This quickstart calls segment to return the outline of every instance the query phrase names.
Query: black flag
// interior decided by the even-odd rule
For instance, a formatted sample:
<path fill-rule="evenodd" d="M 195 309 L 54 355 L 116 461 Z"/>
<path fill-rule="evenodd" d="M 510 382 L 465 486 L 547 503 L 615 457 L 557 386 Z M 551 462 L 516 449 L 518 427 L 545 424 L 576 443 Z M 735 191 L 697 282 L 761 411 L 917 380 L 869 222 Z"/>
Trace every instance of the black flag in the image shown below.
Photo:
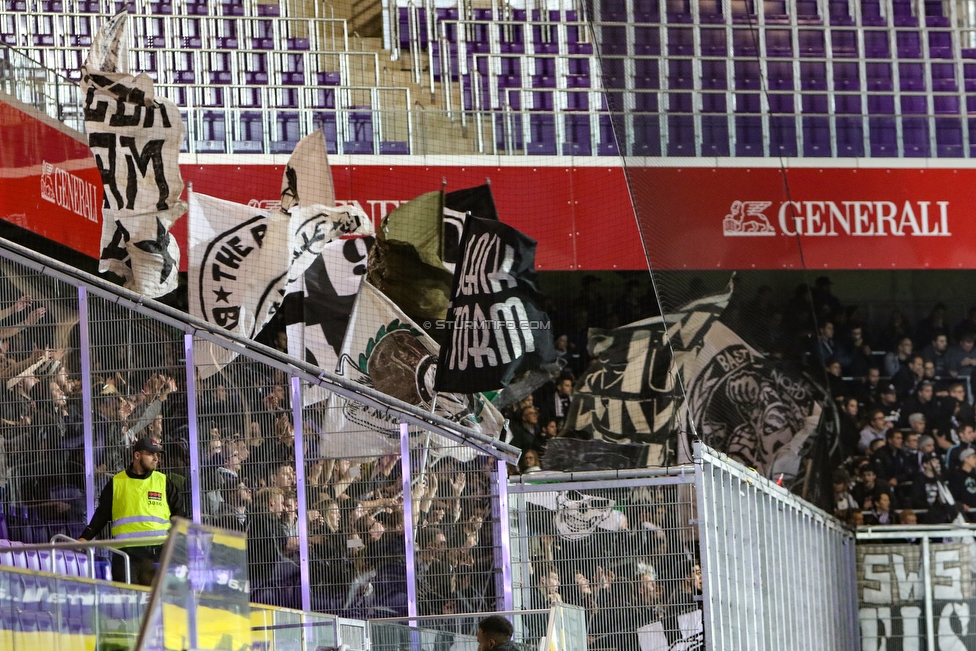
<path fill-rule="evenodd" d="M 453 273 L 454 269 L 460 258 L 460 244 L 463 233 L 465 219 L 467 215 L 497 221 L 498 217 L 491 190 L 490 185 L 486 183 L 480 186 L 458 190 L 446 194 L 444 198 L 444 248 L 443 261 L 446 268 Z"/>
<path fill-rule="evenodd" d="M 549 319 L 540 308 L 540 294 L 536 284 L 534 262 L 536 242 L 513 228 L 497 221 L 468 216 L 461 243 L 461 260 L 455 271 L 451 303 L 446 324 L 450 331 L 441 350 L 435 384 L 436 390 L 470 393 L 496 390 L 508 384 L 518 373 L 555 360 Z"/>

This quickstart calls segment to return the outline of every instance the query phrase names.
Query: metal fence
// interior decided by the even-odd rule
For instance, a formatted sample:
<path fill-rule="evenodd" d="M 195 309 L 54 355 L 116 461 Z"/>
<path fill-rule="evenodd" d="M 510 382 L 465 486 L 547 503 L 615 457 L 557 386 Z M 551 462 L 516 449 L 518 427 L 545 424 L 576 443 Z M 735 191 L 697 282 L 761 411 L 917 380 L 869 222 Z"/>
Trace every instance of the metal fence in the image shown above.
<path fill-rule="evenodd" d="M 516 607 L 537 608 L 558 601 L 585 608 L 589 649 L 777 649 L 857 649 L 853 534 L 833 518 L 737 463 L 702 446 L 696 446 L 695 465 L 630 471 L 567 473 L 535 473 L 512 479 L 509 498 L 512 535 L 513 597 Z M 526 621 L 519 632 L 525 640 L 541 637 L 541 622 Z"/>
<path fill-rule="evenodd" d="M 863 649 L 890 649 L 936 651 L 976 648 L 976 601 L 974 597 L 974 580 L 976 576 L 976 525 L 942 525 L 938 526 L 916 526 L 860 527 L 857 532 L 857 582 L 862 645 Z"/>
<path fill-rule="evenodd" d="M 58 533 L 77 537 L 93 514 L 102 487 L 131 462 L 130 445 L 143 435 L 161 438 L 164 450 L 161 468 L 181 490 L 184 513 L 195 521 L 248 532 L 252 599 L 260 603 L 333 613 L 358 619 L 416 614 L 417 601 L 433 612 L 471 612 L 495 609 L 504 557 L 498 536 L 499 464 L 516 459 L 516 449 L 355 383 L 345 381 L 251 341 L 230 339 L 209 325 L 0 240 L 0 508 L 0 538 L 43 543 Z M 377 431 L 348 421 L 336 428 L 336 411 L 369 409 L 388 418 L 390 431 Z M 216 370 L 215 362 L 234 358 Z"/>

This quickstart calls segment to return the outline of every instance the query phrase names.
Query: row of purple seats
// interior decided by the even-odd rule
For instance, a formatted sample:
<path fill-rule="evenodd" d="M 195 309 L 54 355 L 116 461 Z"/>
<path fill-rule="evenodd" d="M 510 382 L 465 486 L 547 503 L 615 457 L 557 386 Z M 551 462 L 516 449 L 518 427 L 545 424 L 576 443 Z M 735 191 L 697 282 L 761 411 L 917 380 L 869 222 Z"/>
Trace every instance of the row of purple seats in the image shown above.
<path fill-rule="evenodd" d="M 264 122 L 260 112 L 244 112 L 237 114 L 239 121 L 238 137 L 231 142 L 231 152 L 226 151 L 227 115 L 222 111 L 204 111 L 201 116 L 200 129 L 197 133 L 196 151 L 211 153 L 263 153 Z M 342 141 L 342 154 L 360 154 L 409 155 L 409 145 L 406 141 L 384 140 L 379 143 L 379 152 L 375 151 L 373 132 L 373 113 L 368 107 L 346 111 L 348 139 Z M 277 114 L 270 145 L 270 153 L 284 154 L 292 152 L 300 139 L 299 113 L 282 112 Z M 328 154 L 339 153 L 339 142 L 336 113 L 332 111 L 317 111 L 312 118 L 315 126 L 324 130 Z"/>
<path fill-rule="evenodd" d="M 557 115 L 549 114 L 528 114 L 495 115 L 496 148 L 501 151 L 525 152 L 529 155 L 598 156 L 616 156 L 620 153 L 616 142 L 612 123 L 608 115 L 601 115 L 599 119 L 598 137 L 595 143 L 591 131 L 590 115 L 584 113 Z M 556 133 L 557 120 L 562 120 L 564 134 L 561 148 L 557 142 Z M 528 140 L 524 139 L 526 122 L 528 127 Z"/>
<path fill-rule="evenodd" d="M 856 21 L 847 0 L 830 0 L 827 4 L 827 16 L 820 16 L 816 0 L 796 0 L 796 18 L 799 25 L 823 24 L 855 26 Z M 632 0 L 632 22 L 639 24 L 658 24 L 662 22 L 661 7 L 657 0 Z M 730 5 L 732 24 L 756 24 L 759 19 L 759 6 L 755 0 L 732 0 Z M 694 18 L 691 12 L 690 0 L 665 0 L 663 21 L 667 23 L 692 23 Z M 604 22 L 628 22 L 627 0 L 598 0 L 600 10 L 599 21 Z M 764 0 L 762 4 L 763 17 L 766 24 L 787 24 L 792 22 L 784 0 Z M 914 14 L 910 0 L 894 0 L 890 25 L 896 26 L 920 26 L 919 18 Z M 726 23 L 721 0 L 699 0 L 699 22 L 706 24 Z M 880 0 L 859 0 L 861 4 L 862 26 L 888 26 L 888 22 L 882 14 Z M 926 27 L 949 27 L 949 20 L 943 14 L 941 2 L 927 2 L 924 5 Z"/>
<path fill-rule="evenodd" d="M 727 30 L 722 27 L 689 27 L 667 27 L 667 55 L 674 56 L 724 57 L 729 56 Z M 827 56 L 826 29 L 800 29 L 797 33 L 797 46 L 794 52 L 791 30 L 779 28 L 766 28 L 765 33 L 767 58 L 823 58 Z M 608 56 L 627 55 L 629 48 L 634 55 L 656 56 L 661 54 L 661 29 L 655 26 L 634 27 L 631 41 L 626 27 L 609 26 L 602 29 L 601 53 Z M 952 59 L 952 31 L 929 30 L 922 32 L 915 30 L 896 30 L 894 52 L 897 59 L 921 59 L 925 50 L 930 59 Z M 849 29 L 831 29 L 831 56 L 837 58 L 892 59 L 892 49 L 888 31 L 864 31 L 864 52 L 859 51 L 857 31 Z M 758 57 L 760 45 L 757 30 L 749 28 L 732 29 L 732 57 Z M 694 41 L 697 34 L 700 51 L 696 54 Z"/>
<path fill-rule="evenodd" d="M 802 155 L 806 157 L 830 157 L 832 140 L 838 157 L 862 157 L 866 155 L 865 138 L 866 133 L 868 151 L 872 157 L 898 157 L 898 129 L 894 118 L 868 117 L 866 130 L 862 117 L 835 117 L 833 132 L 828 118 L 803 116 L 801 120 L 803 143 Z M 763 126 L 760 116 L 734 116 L 730 133 L 728 116 L 712 116 L 701 117 L 701 156 L 763 156 Z M 906 157 L 933 157 L 956 158 L 965 156 L 963 148 L 963 126 L 960 119 L 940 118 L 935 119 L 935 152 L 932 151 L 929 121 L 925 118 L 902 118 L 901 129 L 902 155 Z M 668 156 L 695 156 L 696 137 L 693 116 L 670 114 L 667 118 L 668 140 L 664 149 Z M 769 155 L 794 157 L 799 155 L 796 118 L 792 116 L 769 116 Z M 635 115 L 635 141 L 645 150 L 634 155 L 661 156 L 659 115 Z M 976 135 L 976 119 L 971 119 L 968 126 Z M 976 141 L 970 147 L 969 156 L 976 155 Z M 734 149 L 730 145 L 732 133 L 735 137 Z"/>
<path fill-rule="evenodd" d="M 29 570 L 53 573 L 67 576 L 90 577 L 91 573 L 90 559 L 85 553 L 68 550 L 17 550 L 25 543 L 0 538 L 0 566 L 12 567 Z"/>
<path fill-rule="evenodd" d="M 958 92 L 955 65 L 950 63 L 932 63 L 927 67 L 920 63 L 898 63 L 895 69 L 891 63 L 872 62 L 865 64 L 865 75 L 862 80 L 859 64 L 852 62 L 800 62 L 798 82 L 795 76 L 793 62 L 768 61 L 766 65 L 767 83 L 765 91 L 800 91 L 893 91 L 895 87 L 894 72 L 898 72 L 898 89 L 903 92 Z M 700 82 L 702 90 L 762 90 L 761 66 L 758 61 L 733 61 L 733 79 L 729 82 L 726 61 L 701 60 L 701 75 Z M 667 62 L 667 90 L 693 89 L 695 81 L 694 61 L 687 59 L 672 59 Z M 658 61 L 643 59 L 634 60 L 634 75 L 632 87 L 637 90 L 662 89 Z M 607 59 L 602 62 L 604 86 L 608 89 L 622 89 L 627 87 L 622 60 Z M 966 90 L 976 90 L 976 64 L 968 64 L 963 69 Z M 828 80 L 828 64 L 832 75 L 832 88 Z M 930 87 L 926 79 L 926 71 L 931 79 Z"/>

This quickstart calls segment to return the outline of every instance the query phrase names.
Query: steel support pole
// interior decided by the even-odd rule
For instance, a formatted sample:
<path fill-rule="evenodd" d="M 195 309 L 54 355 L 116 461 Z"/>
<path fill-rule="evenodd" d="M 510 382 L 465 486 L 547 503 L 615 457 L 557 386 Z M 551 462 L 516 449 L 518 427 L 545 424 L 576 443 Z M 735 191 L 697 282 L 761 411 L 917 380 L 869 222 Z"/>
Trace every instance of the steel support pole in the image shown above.
<path fill-rule="evenodd" d="M 302 610 L 311 611 L 310 577 L 307 516 L 308 510 L 305 480 L 304 437 L 301 384 L 301 379 L 296 376 L 291 376 L 291 397 L 294 431 L 295 465 L 299 539 Z"/>

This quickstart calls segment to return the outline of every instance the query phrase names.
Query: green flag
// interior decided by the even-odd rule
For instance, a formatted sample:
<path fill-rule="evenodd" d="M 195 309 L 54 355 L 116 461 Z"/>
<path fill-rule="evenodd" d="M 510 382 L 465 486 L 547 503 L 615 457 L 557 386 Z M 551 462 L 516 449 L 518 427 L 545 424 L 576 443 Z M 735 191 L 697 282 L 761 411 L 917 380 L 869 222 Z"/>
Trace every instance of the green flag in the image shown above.
<path fill-rule="evenodd" d="M 435 191 L 420 196 L 398 207 L 383 219 L 370 255 L 367 273 L 367 280 L 397 305 L 400 309 L 439 343 L 447 331 L 438 328 L 436 322 L 446 318 L 453 278 L 443 264 L 443 192 Z"/>

